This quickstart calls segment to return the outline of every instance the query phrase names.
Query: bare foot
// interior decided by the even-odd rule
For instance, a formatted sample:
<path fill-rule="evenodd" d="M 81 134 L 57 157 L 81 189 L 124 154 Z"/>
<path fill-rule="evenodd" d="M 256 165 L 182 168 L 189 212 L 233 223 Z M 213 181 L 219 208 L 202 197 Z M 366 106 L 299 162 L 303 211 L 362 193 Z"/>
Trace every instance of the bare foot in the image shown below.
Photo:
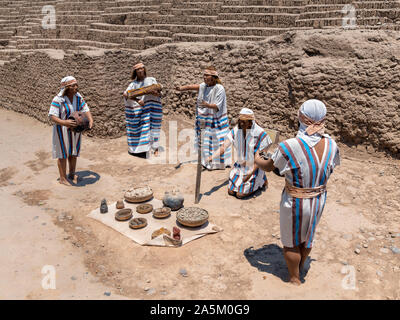
<path fill-rule="evenodd" d="M 294 278 L 290 278 L 289 283 L 294 284 L 292 285 L 300 286 L 301 284 L 301 283 L 300 279 L 293 277 Z"/>
<path fill-rule="evenodd" d="M 79 179 L 78 175 L 74 174 L 69 174 L 68 176 L 68 180 L 69 179 L 75 184 L 77 184 L 79 180 Z"/>
<path fill-rule="evenodd" d="M 236 194 L 237 193 L 229 189 L 228 190 L 228 194 L 232 196 L 235 196 Z"/>
<path fill-rule="evenodd" d="M 159 156 L 159 151 L 157 148 L 154 152 L 154 156 L 157 157 Z"/>
<path fill-rule="evenodd" d="M 66 185 L 67 186 L 71 186 L 71 183 L 66 179 L 58 179 L 60 184 Z"/>

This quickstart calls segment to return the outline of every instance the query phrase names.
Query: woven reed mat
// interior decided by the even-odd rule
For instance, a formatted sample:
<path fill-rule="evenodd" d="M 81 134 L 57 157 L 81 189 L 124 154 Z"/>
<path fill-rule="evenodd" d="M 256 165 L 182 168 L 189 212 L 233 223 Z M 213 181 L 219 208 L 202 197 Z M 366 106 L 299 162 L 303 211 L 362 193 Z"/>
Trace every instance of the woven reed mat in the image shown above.
<path fill-rule="evenodd" d="M 125 208 L 131 208 L 132 210 L 133 218 L 146 218 L 148 223 L 146 227 L 141 229 L 131 229 L 129 226 L 129 221 L 119 221 L 115 220 L 115 212 L 119 210 L 116 207 L 116 202 L 108 205 L 108 212 L 104 214 L 100 214 L 100 207 L 93 211 L 87 216 L 99 221 L 111 228 L 126 236 L 140 245 L 159 246 L 169 246 L 174 247 L 173 245 L 165 243 L 164 240 L 163 235 L 158 236 L 157 238 L 151 239 L 151 236 L 154 231 L 163 227 L 169 230 L 172 237 L 172 230 L 174 226 L 178 227 L 181 231 L 182 245 L 211 233 L 216 233 L 222 231 L 222 229 L 211 223 L 209 221 L 202 226 L 193 228 L 182 226 L 176 219 L 176 211 L 172 211 L 170 216 L 168 218 L 160 219 L 154 218 L 151 212 L 147 214 L 140 214 L 136 212 L 136 207 L 141 204 L 148 203 L 153 205 L 153 208 L 159 208 L 163 206 L 162 201 L 154 198 L 152 200 L 137 204 L 124 201 Z"/>

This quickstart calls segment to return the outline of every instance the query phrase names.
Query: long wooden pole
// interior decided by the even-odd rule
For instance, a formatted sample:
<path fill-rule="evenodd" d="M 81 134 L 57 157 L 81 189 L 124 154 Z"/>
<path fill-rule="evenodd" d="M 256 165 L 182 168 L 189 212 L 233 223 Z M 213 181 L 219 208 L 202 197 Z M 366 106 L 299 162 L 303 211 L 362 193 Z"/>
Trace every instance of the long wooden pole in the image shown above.
<path fill-rule="evenodd" d="M 202 156 L 202 140 L 204 125 L 203 121 L 199 120 L 199 126 L 200 132 L 198 138 L 198 152 L 197 169 L 196 180 L 195 199 L 195 204 L 199 203 L 200 199 L 200 186 L 201 182 L 202 162 L 201 160 Z"/>

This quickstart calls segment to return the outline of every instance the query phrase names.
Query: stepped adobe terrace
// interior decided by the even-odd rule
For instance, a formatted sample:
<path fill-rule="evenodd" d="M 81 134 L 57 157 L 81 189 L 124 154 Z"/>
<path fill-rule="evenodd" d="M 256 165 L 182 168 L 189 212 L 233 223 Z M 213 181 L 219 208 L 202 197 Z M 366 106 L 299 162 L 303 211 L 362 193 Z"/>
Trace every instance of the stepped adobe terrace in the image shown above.
<path fill-rule="evenodd" d="M 356 28 L 374 28 L 400 30 L 400 1 L 377 0 L 373 1 L 327 0 L 212 0 L 205 1 L 193 0 L 119 0 L 115 1 L 85 0 L 51 0 L 34 2 L 23 0 L 0 0 L 0 65 L 11 61 L 25 52 L 40 49 L 86 50 L 122 48 L 133 52 L 165 43 L 180 42 L 243 40 L 256 41 L 292 30 L 342 27 L 343 18 L 350 15 L 345 6 L 350 4 L 355 8 Z M 56 29 L 45 29 L 41 26 L 44 15 L 41 8 L 46 5 L 54 6 L 56 14 Z"/>

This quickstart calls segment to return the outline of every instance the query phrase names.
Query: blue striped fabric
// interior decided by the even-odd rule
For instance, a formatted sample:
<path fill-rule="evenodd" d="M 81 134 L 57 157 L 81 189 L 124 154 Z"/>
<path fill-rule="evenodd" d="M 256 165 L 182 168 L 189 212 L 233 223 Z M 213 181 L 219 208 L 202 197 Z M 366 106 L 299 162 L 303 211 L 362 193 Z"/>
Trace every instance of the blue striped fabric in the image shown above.
<path fill-rule="evenodd" d="M 53 125 L 53 151 L 53 158 L 67 158 L 70 156 L 79 156 L 81 144 L 81 133 L 72 132 L 67 126 Z M 81 95 L 78 92 L 73 98 L 71 102 L 66 95 L 62 97 L 58 96 L 54 97 L 50 105 L 49 116 L 55 116 L 62 120 L 67 120 L 70 115 L 75 111 L 81 111 L 85 112 L 89 111 L 89 108 Z"/>
<path fill-rule="evenodd" d="M 293 181 L 295 181 L 294 185 L 297 187 L 302 187 L 300 184 L 298 171 L 299 169 L 296 165 L 294 161 L 294 159 L 287 148 L 287 147 L 284 142 L 280 142 L 279 146 L 284 152 L 289 161 L 291 168 L 293 171 L 294 177 Z"/>
<path fill-rule="evenodd" d="M 253 174 L 254 156 L 258 150 L 267 148 L 272 142 L 268 134 L 259 126 L 255 123 L 253 123 L 252 127 L 245 133 L 237 126 L 228 132 L 227 138 L 234 147 L 236 156 L 236 161 L 230 173 L 229 188 L 232 191 L 241 193 L 245 195 L 250 194 L 263 186 L 266 180 L 266 176 L 264 171 L 260 169 L 256 169 Z M 244 182 L 244 178 L 249 175 L 251 174 L 250 178 Z"/>
<path fill-rule="evenodd" d="M 340 163 L 339 152 L 336 143 L 329 136 L 325 136 L 325 145 L 322 158 L 319 158 L 315 150 L 308 145 L 305 140 L 299 137 L 286 140 L 280 143 L 277 149 L 271 158 L 274 162 L 274 166 L 283 174 L 288 182 L 297 187 L 316 187 L 326 184 L 329 177 L 333 170 L 334 166 Z M 307 248 L 312 248 L 316 229 L 325 206 L 327 193 L 323 193 L 313 198 L 307 199 L 297 198 L 293 197 L 285 190 L 282 194 L 280 210 L 281 220 L 281 239 L 284 246 L 289 247 L 297 246 L 304 243 Z"/>
<path fill-rule="evenodd" d="M 303 139 L 299 138 L 301 142 L 306 150 L 308 156 L 307 158 L 309 162 L 310 164 L 311 162 L 312 172 L 311 183 L 311 187 L 315 187 L 316 179 L 316 164 L 311 153 L 311 151 L 309 147 L 305 141 Z M 310 185 L 309 183 L 308 185 Z"/>
<path fill-rule="evenodd" d="M 131 152 L 137 153 L 142 152 L 147 152 L 152 145 L 156 145 L 159 137 L 162 120 L 162 105 L 158 102 L 150 99 L 145 101 L 145 105 L 142 107 L 125 107 L 126 119 L 127 142 Z"/>

